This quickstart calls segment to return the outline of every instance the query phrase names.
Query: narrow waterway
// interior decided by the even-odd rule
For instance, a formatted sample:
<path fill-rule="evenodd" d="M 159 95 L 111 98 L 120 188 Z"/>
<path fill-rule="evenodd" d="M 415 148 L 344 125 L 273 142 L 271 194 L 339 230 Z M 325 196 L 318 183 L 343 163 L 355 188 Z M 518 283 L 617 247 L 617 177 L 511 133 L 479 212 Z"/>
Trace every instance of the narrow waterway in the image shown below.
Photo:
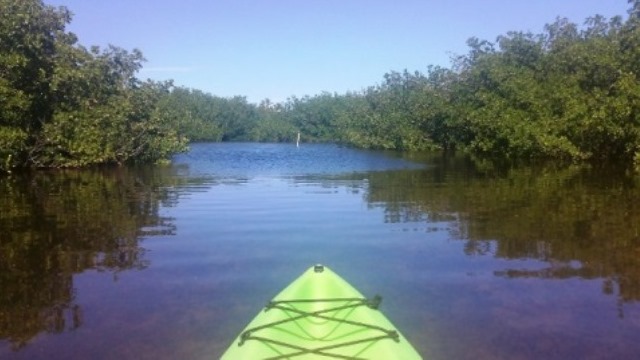
<path fill-rule="evenodd" d="M 404 157 L 397 154 L 341 148 L 333 145 L 249 144 L 194 144 L 190 153 L 178 155 L 171 166 L 39 172 L 0 178 L 0 359 L 176 359 L 216 359 L 270 298 L 315 262 L 328 265 L 366 295 L 381 294 L 384 298 L 381 309 L 427 359 L 617 359 L 637 357 L 640 351 L 640 178 L 626 174 L 583 167 L 496 169 L 461 159 L 436 156 Z"/>

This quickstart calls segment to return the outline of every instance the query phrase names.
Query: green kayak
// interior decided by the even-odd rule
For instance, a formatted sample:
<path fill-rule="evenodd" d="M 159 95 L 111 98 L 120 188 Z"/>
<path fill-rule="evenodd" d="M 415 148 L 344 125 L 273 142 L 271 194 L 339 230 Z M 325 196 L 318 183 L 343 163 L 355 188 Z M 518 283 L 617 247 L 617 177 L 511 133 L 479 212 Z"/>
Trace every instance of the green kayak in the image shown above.
<path fill-rule="evenodd" d="M 358 291 L 330 269 L 320 264 L 309 269 L 276 296 L 247 326 L 222 356 L 222 360 L 251 359 L 325 359 L 331 358 L 346 359 L 422 359 L 415 349 L 378 309 L 381 299 L 378 295 L 371 299 L 364 298 Z"/>

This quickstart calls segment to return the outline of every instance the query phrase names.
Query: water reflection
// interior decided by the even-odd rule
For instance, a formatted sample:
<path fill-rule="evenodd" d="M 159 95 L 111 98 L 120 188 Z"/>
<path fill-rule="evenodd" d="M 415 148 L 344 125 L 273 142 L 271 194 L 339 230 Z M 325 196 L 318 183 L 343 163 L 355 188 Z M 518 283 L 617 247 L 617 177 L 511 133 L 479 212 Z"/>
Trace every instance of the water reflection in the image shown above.
<path fill-rule="evenodd" d="M 432 222 L 449 221 L 453 238 L 465 240 L 465 253 L 470 256 L 483 255 L 509 259 L 538 259 L 549 265 L 542 269 L 513 268 L 495 272 L 496 276 L 511 278 L 523 277 L 558 278 L 578 277 L 587 279 L 602 278 L 604 293 L 616 295 L 621 301 L 640 301 L 640 193 L 638 178 L 621 172 L 579 166 L 559 168 L 551 166 L 530 167 L 500 171 L 482 171 L 462 159 L 436 160 L 440 166 L 425 170 L 372 173 L 367 174 L 368 186 L 366 199 L 370 205 L 384 207 L 386 222 Z"/>
<path fill-rule="evenodd" d="M 172 206 L 177 201 L 176 194 L 169 189 L 180 179 L 174 174 L 181 169 L 159 168 L 144 168 L 134 169 L 121 168 L 114 170 L 38 172 L 33 174 L 22 174 L 0 179 L 0 229 L 4 229 L 0 234 L 0 339 L 8 339 L 14 348 L 20 348 L 40 332 L 59 333 L 76 329 L 83 324 L 83 311 L 74 301 L 73 275 L 89 269 L 117 273 L 124 270 L 147 268 L 148 264 L 141 241 L 144 237 L 155 234 L 172 234 L 176 230 L 171 220 L 158 215 L 160 206 Z"/>
<path fill-rule="evenodd" d="M 637 334 L 639 320 L 619 321 L 610 310 L 617 297 L 620 317 L 633 318 L 630 303 L 640 301 L 640 192 L 637 177 L 579 167 L 533 167 L 501 170 L 484 167 L 460 158 L 429 157 L 418 160 L 428 167 L 410 166 L 387 159 L 369 169 L 368 164 L 381 154 L 342 154 L 350 150 L 324 146 L 306 149 L 307 162 L 295 147 L 259 146 L 251 152 L 238 143 L 226 149 L 217 144 L 210 149 L 202 144 L 199 159 L 189 158 L 170 167 L 134 168 L 86 171 L 43 172 L 0 179 L 0 337 L 10 342 L 17 352 L 0 347 L 0 357 L 9 353 L 17 358 L 46 358 L 52 348 L 77 357 L 164 358 L 210 358 L 222 352 L 266 299 L 312 261 L 329 261 L 364 292 L 381 291 L 391 299 L 384 308 L 424 354 L 444 354 L 441 358 L 471 358 L 483 350 L 486 358 L 571 358 L 595 349 L 605 354 L 615 344 L 616 354 L 637 354 L 637 342 L 625 340 Z M 233 156 L 206 158 L 225 150 L 239 149 L 244 154 L 240 162 Z M 71 336 L 33 337 L 42 332 L 59 334 L 76 330 Z M 228 172 L 224 160 L 237 163 Z M 583 327 L 591 330 L 589 337 L 583 336 Z M 328 156 L 321 162 L 311 161 L 319 156 Z M 110 274 L 121 279 L 114 286 Z"/>

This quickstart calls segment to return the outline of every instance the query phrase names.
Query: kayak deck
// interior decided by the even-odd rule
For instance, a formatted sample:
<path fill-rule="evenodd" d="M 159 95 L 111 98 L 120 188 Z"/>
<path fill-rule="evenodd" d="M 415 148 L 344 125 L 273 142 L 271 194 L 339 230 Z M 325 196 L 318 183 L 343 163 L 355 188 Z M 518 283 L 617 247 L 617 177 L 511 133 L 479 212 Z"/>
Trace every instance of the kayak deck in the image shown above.
<path fill-rule="evenodd" d="M 221 359 L 325 359 L 330 358 L 353 359 L 422 359 L 413 347 L 378 309 L 382 297 L 376 296 L 371 299 L 367 299 L 348 283 L 328 268 L 321 265 L 317 265 L 309 269 L 276 296 L 249 324 L 224 354 Z"/>

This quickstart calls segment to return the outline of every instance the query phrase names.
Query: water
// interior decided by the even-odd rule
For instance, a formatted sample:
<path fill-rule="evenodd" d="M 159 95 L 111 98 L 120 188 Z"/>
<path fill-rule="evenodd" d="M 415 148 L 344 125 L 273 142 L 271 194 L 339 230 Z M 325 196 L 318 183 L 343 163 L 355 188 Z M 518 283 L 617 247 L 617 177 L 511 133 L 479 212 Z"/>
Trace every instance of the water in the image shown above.
<path fill-rule="evenodd" d="M 366 295 L 383 294 L 382 310 L 426 358 L 445 359 L 605 359 L 638 358 L 640 347 L 640 180 L 633 176 L 578 167 L 561 168 L 545 167 L 499 170 L 458 158 L 403 156 L 397 154 L 346 149 L 331 145 L 195 144 L 191 153 L 179 155 L 171 166 L 18 174 L 0 181 L 0 359 L 49 359 L 53 358 L 132 359 L 217 358 L 266 301 L 312 264 L 326 263 Z"/>

